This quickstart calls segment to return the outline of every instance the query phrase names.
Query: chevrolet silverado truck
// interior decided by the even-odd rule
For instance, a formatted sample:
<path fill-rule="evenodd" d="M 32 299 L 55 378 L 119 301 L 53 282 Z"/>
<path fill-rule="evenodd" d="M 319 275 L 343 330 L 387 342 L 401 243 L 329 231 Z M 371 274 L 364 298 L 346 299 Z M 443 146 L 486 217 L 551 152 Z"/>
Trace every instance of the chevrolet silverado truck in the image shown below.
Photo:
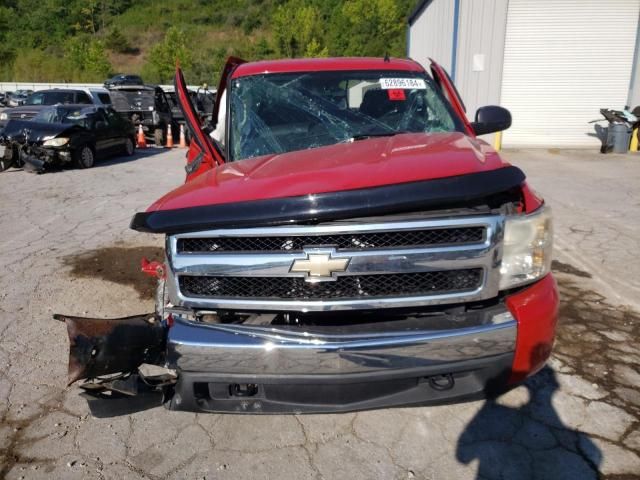
<path fill-rule="evenodd" d="M 214 126 L 205 132 L 191 102 L 182 73 L 177 69 L 174 85 L 192 138 L 186 166 L 186 182 L 132 218 L 131 229 L 167 236 L 165 262 L 143 262 L 143 270 L 159 278 L 155 313 L 109 320 L 55 315 L 66 323 L 70 340 L 69 383 L 84 379 L 83 388 L 94 397 L 160 392 L 168 409 L 207 412 L 271 413 L 282 412 L 330 412 L 460 401 L 500 393 L 538 371 L 549 357 L 554 339 L 559 297 L 550 269 L 553 233 L 550 209 L 529 186 L 522 171 L 504 161 L 479 135 L 507 129 L 511 123 L 509 111 L 493 105 L 478 109 L 473 122 L 467 121 L 464 106 L 446 72 L 434 62 L 428 72 L 413 60 L 372 58 L 303 59 L 249 62 L 230 57 L 223 71 L 213 112 Z"/>

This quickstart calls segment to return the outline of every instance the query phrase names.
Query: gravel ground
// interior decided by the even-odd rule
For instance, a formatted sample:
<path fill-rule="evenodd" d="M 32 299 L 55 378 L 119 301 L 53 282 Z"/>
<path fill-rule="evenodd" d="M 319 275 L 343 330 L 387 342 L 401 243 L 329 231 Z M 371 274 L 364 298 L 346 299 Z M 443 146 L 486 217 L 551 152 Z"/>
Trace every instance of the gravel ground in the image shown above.
<path fill-rule="evenodd" d="M 121 404 L 104 405 L 92 414 L 76 387 L 66 388 L 67 339 L 64 325 L 50 319 L 53 313 L 110 317 L 152 311 L 151 283 L 137 272 L 139 257 L 159 255 L 163 238 L 127 230 L 131 216 L 183 180 L 183 152 L 150 149 L 132 158 L 106 161 L 89 170 L 66 170 L 39 175 L 13 170 L 0 174 L 0 470 L 0 478 L 181 478 L 312 478 L 539 479 L 640 478 L 640 313 L 640 256 L 640 157 L 551 150 L 507 151 L 505 157 L 523 168 L 556 212 L 557 260 L 554 264 L 562 294 L 561 320 L 554 355 L 548 366 L 524 385 L 495 400 L 425 408 L 390 409 L 352 414 L 292 416 L 241 416 L 169 412 L 160 407 L 129 404 L 136 412 L 124 413 Z"/>

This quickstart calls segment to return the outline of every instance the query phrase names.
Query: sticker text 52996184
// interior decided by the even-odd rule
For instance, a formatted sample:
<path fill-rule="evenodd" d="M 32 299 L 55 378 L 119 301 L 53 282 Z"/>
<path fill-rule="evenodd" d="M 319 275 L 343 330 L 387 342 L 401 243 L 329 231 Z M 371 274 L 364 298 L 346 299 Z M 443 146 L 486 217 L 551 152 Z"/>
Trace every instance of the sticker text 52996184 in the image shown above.
<path fill-rule="evenodd" d="M 426 89 L 426 85 L 424 79 L 414 78 L 381 78 L 380 81 L 381 89 Z"/>

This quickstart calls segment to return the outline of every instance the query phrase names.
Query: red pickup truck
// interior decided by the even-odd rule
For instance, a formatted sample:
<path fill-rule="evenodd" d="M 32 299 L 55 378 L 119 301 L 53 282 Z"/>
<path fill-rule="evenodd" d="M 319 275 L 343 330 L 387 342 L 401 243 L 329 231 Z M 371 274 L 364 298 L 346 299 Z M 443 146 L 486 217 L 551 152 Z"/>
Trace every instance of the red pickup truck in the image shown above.
<path fill-rule="evenodd" d="M 144 316 L 105 320 L 56 316 L 66 321 L 71 341 L 70 380 L 88 379 L 81 386 L 95 396 L 113 392 L 163 391 L 164 406 L 177 410 L 256 413 L 345 411 L 403 405 L 421 405 L 462 400 L 499 393 L 539 370 L 549 356 L 554 338 L 559 296 L 550 269 L 553 231 L 550 210 L 528 185 L 521 170 L 505 162 L 479 135 L 507 129 L 512 122 L 508 110 L 495 106 L 479 108 L 472 123 L 466 119 L 464 106 L 446 72 L 434 62 L 428 74 L 420 64 L 407 59 L 371 58 L 302 59 L 252 62 L 230 58 L 222 74 L 211 126 L 201 127 L 179 69 L 174 84 L 192 139 L 186 165 L 186 182 L 132 218 L 131 229 L 166 235 L 166 262 L 143 265 L 159 278 L 156 313 Z"/>

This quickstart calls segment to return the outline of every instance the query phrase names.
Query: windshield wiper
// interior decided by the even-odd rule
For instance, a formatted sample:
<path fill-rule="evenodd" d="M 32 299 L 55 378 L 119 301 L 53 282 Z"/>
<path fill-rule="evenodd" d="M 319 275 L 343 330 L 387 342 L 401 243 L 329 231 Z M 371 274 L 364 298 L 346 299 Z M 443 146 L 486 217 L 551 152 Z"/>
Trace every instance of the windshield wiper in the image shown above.
<path fill-rule="evenodd" d="M 393 136 L 405 133 L 410 133 L 405 131 L 391 131 L 387 132 L 380 132 L 360 133 L 354 134 L 350 137 L 345 140 L 346 142 L 362 140 L 375 137 L 384 137 Z"/>

